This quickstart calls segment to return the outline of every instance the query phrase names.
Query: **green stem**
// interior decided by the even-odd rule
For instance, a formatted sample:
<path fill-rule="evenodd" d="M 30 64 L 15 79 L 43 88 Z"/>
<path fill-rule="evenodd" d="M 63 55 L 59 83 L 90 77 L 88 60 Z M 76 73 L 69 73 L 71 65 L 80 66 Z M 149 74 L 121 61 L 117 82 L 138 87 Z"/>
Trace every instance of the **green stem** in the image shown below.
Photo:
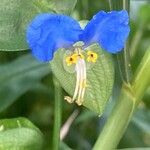
<path fill-rule="evenodd" d="M 129 83 L 130 81 L 130 75 L 131 77 L 130 72 L 130 68 L 131 70 L 130 66 L 131 66 L 130 62 L 130 58 L 129 54 L 130 56 L 129 51 L 127 47 L 127 43 L 124 48 L 123 54 L 124 52 L 123 57 L 124 55 L 124 62 L 125 76 L 125 82 Z"/>
<path fill-rule="evenodd" d="M 150 82 L 150 47 L 146 52 L 139 66 L 131 84 L 132 85 L 124 83 L 121 92 L 119 99 L 119 101 L 114 108 L 103 129 L 94 146 L 93 150 L 111 150 L 116 148 L 119 142 L 122 137 L 127 126 L 128 125 L 131 118 L 135 109 L 139 103 L 143 96 L 146 90 L 149 86 Z"/>
<path fill-rule="evenodd" d="M 110 12 L 112 9 L 112 0 L 108 0 Z"/>
<path fill-rule="evenodd" d="M 124 49 L 122 53 L 117 54 L 117 59 L 119 71 L 120 71 L 121 79 L 123 79 L 124 82 L 129 83 L 130 83 L 131 77 L 131 69 L 130 58 L 130 54 L 128 45 L 128 41 L 127 41 L 124 47 Z M 128 11 L 129 13 L 130 0 L 122 0 L 122 5 L 118 7 L 121 9 L 124 9 Z M 113 6 L 116 6 L 118 1 L 112 0 L 116 2 L 117 3 Z"/>
<path fill-rule="evenodd" d="M 131 52 L 131 56 L 134 57 L 136 53 L 138 45 L 139 44 L 143 34 L 143 29 L 144 28 L 140 27 L 135 34 L 132 41 L 131 42 L 130 50 Z"/>
<path fill-rule="evenodd" d="M 117 64 L 117 68 L 120 74 L 121 79 L 122 81 L 126 81 L 126 76 L 125 78 L 126 73 L 125 75 L 124 61 L 124 56 L 121 54 L 117 54 L 116 56 Z"/>
<path fill-rule="evenodd" d="M 130 72 L 131 68 L 129 67 L 131 66 L 130 63 L 130 54 L 128 46 L 128 42 L 126 42 L 126 44 L 124 48 L 123 54 L 124 58 L 124 64 L 125 76 L 125 80 L 128 84 L 130 81 L 130 75 L 131 77 Z M 123 0 L 123 9 L 127 10 L 129 13 L 130 0 Z"/>
<path fill-rule="evenodd" d="M 116 148 L 127 126 L 129 122 L 131 116 L 133 112 L 134 106 L 134 98 L 131 92 L 130 91 L 130 86 L 128 85 L 124 85 L 124 86 L 122 89 L 120 97 L 120 100 L 115 107 L 103 129 L 93 149 L 94 150 L 112 150 Z"/>
<path fill-rule="evenodd" d="M 142 59 L 141 63 L 140 64 L 137 69 L 136 74 L 135 72 L 135 77 L 132 82 L 132 88 L 134 92 L 135 90 L 135 96 L 137 99 L 136 103 L 138 104 L 143 96 L 147 88 L 150 84 L 150 46 L 146 51 L 143 58 Z"/>
<path fill-rule="evenodd" d="M 61 121 L 61 117 L 62 111 L 61 113 L 62 108 L 61 104 L 62 96 L 62 89 L 59 83 L 55 77 L 53 80 L 54 81 L 55 93 L 55 103 L 54 118 L 54 122 L 53 137 L 53 150 L 59 150 L 60 134 Z"/>
<path fill-rule="evenodd" d="M 129 13 L 130 5 L 130 0 L 123 0 L 123 9 L 127 10 Z"/>

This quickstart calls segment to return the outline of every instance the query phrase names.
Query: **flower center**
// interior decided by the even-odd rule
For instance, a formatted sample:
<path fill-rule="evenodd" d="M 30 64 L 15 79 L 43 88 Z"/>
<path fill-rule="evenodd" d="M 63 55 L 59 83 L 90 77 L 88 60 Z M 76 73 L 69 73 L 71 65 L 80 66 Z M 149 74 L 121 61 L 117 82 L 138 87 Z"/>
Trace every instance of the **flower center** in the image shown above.
<path fill-rule="evenodd" d="M 88 58 L 85 59 L 84 53 L 82 52 L 84 52 L 81 47 L 75 47 L 75 49 L 73 53 L 73 54 L 70 55 L 66 57 L 66 62 L 67 66 L 71 66 L 71 65 L 75 64 L 76 78 L 76 84 L 73 96 L 72 98 L 68 96 L 64 96 L 66 97 L 64 99 L 70 103 L 74 102 L 75 101 L 78 105 L 82 105 L 82 104 L 84 100 L 85 91 L 87 86 L 87 82 L 86 67 L 86 62 L 85 60 L 87 60 L 87 62 L 90 62 L 95 63 L 97 59 L 97 53 L 96 53 L 92 51 L 87 51 L 86 57 Z"/>

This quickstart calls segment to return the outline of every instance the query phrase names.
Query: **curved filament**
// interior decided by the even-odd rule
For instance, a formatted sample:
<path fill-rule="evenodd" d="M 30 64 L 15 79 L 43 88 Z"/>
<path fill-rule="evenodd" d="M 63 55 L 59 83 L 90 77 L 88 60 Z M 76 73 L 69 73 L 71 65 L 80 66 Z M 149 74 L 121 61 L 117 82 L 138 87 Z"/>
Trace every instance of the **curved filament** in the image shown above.
<path fill-rule="evenodd" d="M 82 69 L 80 67 L 80 61 L 78 61 L 75 67 L 76 73 L 76 84 L 75 91 L 73 97 L 73 102 L 76 98 L 79 90 L 80 79 L 81 81 L 80 77 L 81 79 L 81 73 Z"/>
<path fill-rule="evenodd" d="M 84 102 L 83 101 L 85 91 L 86 77 L 86 67 L 84 59 L 80 59 L 79 61 L 80 61 L 81 75 L 79 86 L 79 87 L 78 97 L 76 102 L 79 106 L 80 105 Z"/>

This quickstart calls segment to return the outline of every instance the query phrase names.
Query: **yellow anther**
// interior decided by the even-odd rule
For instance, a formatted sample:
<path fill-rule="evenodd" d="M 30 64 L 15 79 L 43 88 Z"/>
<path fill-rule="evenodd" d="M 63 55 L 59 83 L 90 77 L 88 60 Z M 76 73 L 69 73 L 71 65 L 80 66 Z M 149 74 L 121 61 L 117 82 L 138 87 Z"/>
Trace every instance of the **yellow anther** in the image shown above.
<path fill-rule="evenodd" d="M 66 57 L 66 62 L 68 66 L 73 65 L 71 64 L 76 64 L 77 60 L 77 54 L 73 54 L 71 55 Z"/>
<path fill-rule="evenodd" d="M 73 65 L 71 64 L 76 64 L 79 58 L 82 59 L 84 59 L 84 55 L 80 52 L 78 52 L 80 53 L 76 52 L 71 55 L 66 57 L 66 62 L 68 66 Z"/>
<path fill-rule="evenodd" d="M 88 62 L 92 62 L 95 63 L 96 62 L 98 57 L 97 53 L 93 52 L 89 50 L 87 53 L 87 57 L 88 55 L 87 60 Z"/>

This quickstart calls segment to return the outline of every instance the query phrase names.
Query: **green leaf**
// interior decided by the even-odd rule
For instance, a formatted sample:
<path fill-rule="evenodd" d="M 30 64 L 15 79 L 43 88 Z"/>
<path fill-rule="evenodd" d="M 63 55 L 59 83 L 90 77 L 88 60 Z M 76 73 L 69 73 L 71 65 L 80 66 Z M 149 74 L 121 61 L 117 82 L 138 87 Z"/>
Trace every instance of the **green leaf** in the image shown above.
<path fill-rule="evenodd" d="M 36 0 L 35 4 L 37 7 L 39 11 L 46 12 L 50 12 L 50 11 L 54 13 L 59 13 L 63 14 L 70 15 L 75 6 L 77 2 L 77 0 Z"/>
<path fill-rule="evenodd" d="M 119 149 L 117 150 L 150 150 L 150 147 L 145 147 L 141 148 L 131 148 Z"/>
<path fill-rule="evenodd" d="M 17 50 L 23 50 L 28 49 L 25 38 L 25 33 L 27 25 L 37 13 L 37 10 L 34 4 L 34 1 L 36 0 L 1 0 L 0 3 L 0 44 L 0 50 L 6 51 Z"/>
<path fill-rule="evenodd" d="M 33 57 L 29 55 L 25 55 L 10 63 L 4 65 L 0 65 L 0 112 L 2 111 L 12 104 L 16 99 L 29 90 L 37 88 L 46 88 L 39 82 L 41 79 L 41 78 L 48 74 L 50 72 L 50 68 L 48 65 L 40 63 L 33 58 Z"/>
<path fill-rule="evenodd" d="M 71 13 L 75 6 L 77 2 L 77 0 L 50 0 L 49 2 L 52 4 L 53 8 L 53 9 L 55 12 L 69 15 Z"/>
<path fill-rule="evenodd" d="M 96 63 L 90 67 L 87 71 L 87 84 L 83 105 L 93 111 L 101 115 L 110 96 L 112 91 L 112 87 L 114 82 L 114 69 L 112 60 L 111 55 L 101 49 L 98 45 L 95 44 L 88 47 L 89 50 L 93 50 L 94 51 L 98 54 L 98 58 Z M 75 83 L 76 77 L 75 73 L 70 73 L 72 72 L 68 69 L 67 71 L 66 67 L 64 67 L 63 63 L 65 56 L 65 50 L 61 49 L 62 50 L 57 51 L 54 59 L 51 63 L 52 70 L 54 74 L 59 81 L 61 85 L 65 90 L 67 92 L 72 96 L 74 92 L 75 87 Z"/>
<path fill-rule="evenodd" d="M 17 51 L 29 49 L 26 40 L 26 36 L 25 34 L 27 26 L 32 19 L 39 13 L 46 12 L 53 12 L 67 14 L 69 15 L 75 6 L 77 0 L 1 0 L 0 3 L 0 51 Z"/>
<path fill-rule="evenodd" d="M 17 118 L 13 119 L 6 119 L 0 120 L 0 149 L 3 150 L 42 150 L 43 140 L 43 136 L 39 129 L 35 126 L 28 120 L 24 118 Z"/>

